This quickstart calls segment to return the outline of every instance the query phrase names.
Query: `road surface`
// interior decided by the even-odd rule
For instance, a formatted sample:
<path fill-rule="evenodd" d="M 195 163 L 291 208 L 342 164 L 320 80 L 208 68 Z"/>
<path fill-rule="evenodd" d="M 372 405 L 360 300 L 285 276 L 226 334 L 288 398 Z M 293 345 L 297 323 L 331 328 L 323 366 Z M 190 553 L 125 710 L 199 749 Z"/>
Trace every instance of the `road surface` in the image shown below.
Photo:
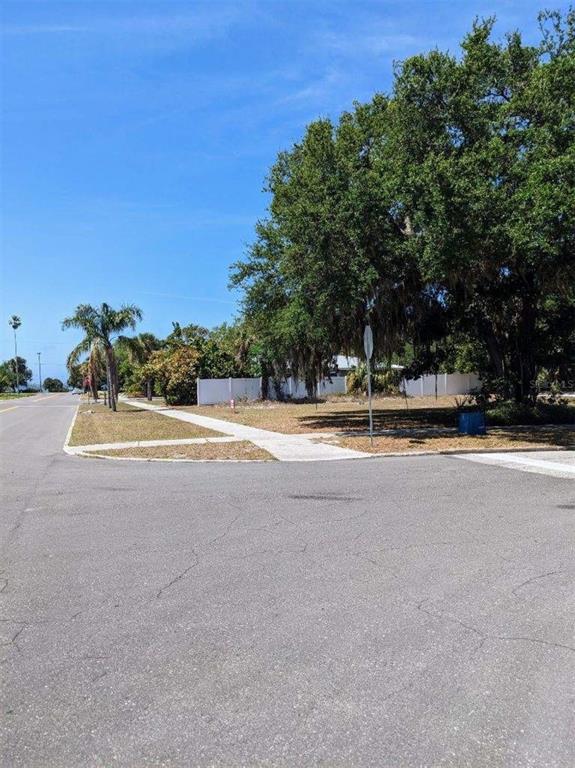
<path fill-rule="evenodd" d="M 575 483 L 570 479 L 446 457 L 423 457 L 299 464 L 154 464 L 95 460 L 64 455 L 61 449 L 78 400 L 72 395 L 0 403 L 2 507 L 2 757 L 4 766 L 76 768 L 83 766 L 370 766 L 571 767 L 575 762 L 573 707 L 575 665 L 573 565 Z"/>

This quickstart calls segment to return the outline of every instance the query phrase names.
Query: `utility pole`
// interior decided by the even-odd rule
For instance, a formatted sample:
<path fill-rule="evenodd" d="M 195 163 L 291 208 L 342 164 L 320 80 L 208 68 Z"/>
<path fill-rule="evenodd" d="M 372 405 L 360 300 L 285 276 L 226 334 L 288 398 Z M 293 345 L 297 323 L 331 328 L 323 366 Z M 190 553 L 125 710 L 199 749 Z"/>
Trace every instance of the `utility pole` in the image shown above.
<path fill-rule="evenodd" d="M 14 357 L 15 369 L 16 391 L 18 394 L 19 390 L 19 381 L 18 364 L 17 345 L 17 341 L 16 330 L 21 326 L 21 321 L 20 316 L 12 315 L 9 321 L 9 325 L 12 327 L 14 334 L 14 344 L 15 350 Z"/>
<path fill-rule="evenodd" d="M 373 336 L 371 327 L 367 324 L 364 331 L 364 349 L 366 358 L 367 374 L 368 396 L 369 418 L 369 424 L 370 444 L 373 445 L 373 422 L 372 401 L 371 378 L 371 369 L 370 362 L 373 352 Z"/>
<path fill-rule="evenodd" d="M 42 382 L 41 367 L 41 352 L 37 352 L 38 360 L 39 380 L 39 388 L 42 393 L 43 390 Z"/>

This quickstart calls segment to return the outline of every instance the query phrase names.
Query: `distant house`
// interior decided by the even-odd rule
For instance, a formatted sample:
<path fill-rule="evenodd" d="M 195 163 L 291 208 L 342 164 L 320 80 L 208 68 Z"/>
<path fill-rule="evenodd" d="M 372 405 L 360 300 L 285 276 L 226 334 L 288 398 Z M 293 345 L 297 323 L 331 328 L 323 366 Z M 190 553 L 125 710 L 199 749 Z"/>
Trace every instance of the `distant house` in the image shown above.
<path fill-rule="evenodd" d="M 357 357 L 349 357 L 341 354 L 334 357 L 333 366 L 333 375 L 338 375 L 345 376 L 354 368 L 358 366 L 359 361 Z"/>
<path fill-rule="evenodd" d="M 348 356 L 340 354 L 335 356 L 333 362 L 333 370 L 332 375 L 346 376 L 352 369 L 357 368 L 359 364 L 365 363 L 365 359 L 352 356 Z M 391 369 L 396 370 L 403 370 L 404 366 L 395 364 L 391 364 Z M 386 368 L 388 366 L 382 366 Z"/>

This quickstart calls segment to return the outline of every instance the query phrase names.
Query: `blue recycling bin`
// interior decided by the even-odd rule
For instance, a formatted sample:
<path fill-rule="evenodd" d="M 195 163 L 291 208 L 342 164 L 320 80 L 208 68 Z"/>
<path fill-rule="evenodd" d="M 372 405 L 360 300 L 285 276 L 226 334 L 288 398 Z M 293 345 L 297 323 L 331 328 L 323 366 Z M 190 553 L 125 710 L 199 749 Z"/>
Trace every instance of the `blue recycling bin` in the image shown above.
<path fill-rule="evenodd" d="M 485 414 L 481 411 L 472 411 L 468 412 L 463 412 L 459 414 L 459 433 L 473 436 L 486 434 Z"/>

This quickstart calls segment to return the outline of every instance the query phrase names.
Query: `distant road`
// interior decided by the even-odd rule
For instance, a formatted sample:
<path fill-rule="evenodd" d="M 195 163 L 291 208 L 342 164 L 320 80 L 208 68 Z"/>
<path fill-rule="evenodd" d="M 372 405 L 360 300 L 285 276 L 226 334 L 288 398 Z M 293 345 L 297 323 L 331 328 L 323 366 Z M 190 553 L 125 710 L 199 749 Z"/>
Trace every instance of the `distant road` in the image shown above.
<path fill-rule="evenodd" d="M 61 449 L 79 398 L 66 394 L 0 402 L 2 709 L 1 766 L 35 768 L 179 766 L 444 766 L 480 768 L 571 767 L 575 762 L 573 733 L 575 484 L 572 480 L 439 456 L 297 464 L 184 464 L 116 462 L 67 456 Z"/>

